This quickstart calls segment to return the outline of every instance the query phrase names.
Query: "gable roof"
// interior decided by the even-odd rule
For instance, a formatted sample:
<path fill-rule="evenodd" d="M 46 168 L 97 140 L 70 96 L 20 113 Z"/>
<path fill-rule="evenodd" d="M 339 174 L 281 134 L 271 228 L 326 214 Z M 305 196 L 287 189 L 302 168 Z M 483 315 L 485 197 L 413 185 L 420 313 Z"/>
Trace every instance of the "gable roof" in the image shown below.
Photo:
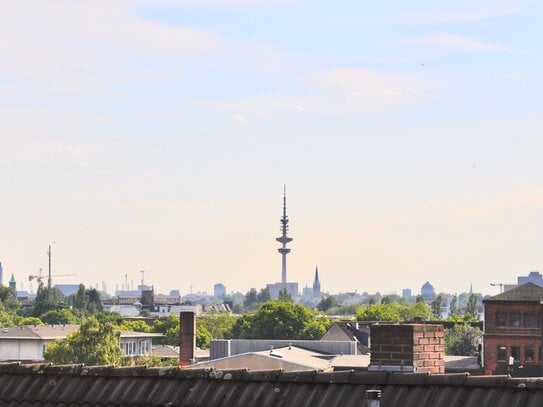
<path fill-rule="evenodd" d="M 326 333 L 322 336 L 320 340 L 335 341 L 343 341 L 347 340 L 352 341 L 357 341 L 358 354 L 369 354 L 369 349 L 367 345 L 369 343 L 368 339 L 370 335 L 370 328 L 367 326 L 358 326 L 358 323 L 342 321 L 335 321 Z"/>
<path fill-rule="evenodd" d="M 484 301 L 543 301 L 543 288 L 533 283 L 530 282 L 517 287 L 492 297 Z"/>
<path fill-rule="evenodd" d="M 529 407 L 540 407 L 543 399 L 543 378 L 510 378 L 506 376 L 471 376 L 464 374 L 431 375 L 425 374 L 397 374 L 385 372 L 285 372 L 279 370 L 248 372 L 244 369 L 224 370 L 137 367 L 131 368 L 68 366 L 1 364 L 0 369 L 0 406 L 36 405 L 68 405 L 73 406 L 94 405 L 177 406 L 284 407 L 357 407 L 365 405 L 365 391 L 371 389 L 382 389 L 382 406 L 393 407 L 453 407 L 485 406 L 506 407 L 515 405 Z"/>

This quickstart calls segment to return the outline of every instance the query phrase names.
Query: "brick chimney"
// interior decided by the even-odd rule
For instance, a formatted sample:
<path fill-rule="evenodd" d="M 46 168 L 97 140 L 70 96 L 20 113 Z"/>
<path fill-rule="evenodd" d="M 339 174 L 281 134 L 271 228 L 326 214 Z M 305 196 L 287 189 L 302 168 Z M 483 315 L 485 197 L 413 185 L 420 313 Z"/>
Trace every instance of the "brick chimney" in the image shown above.
<path fill-rule="evenodd" d="M 385 325 L 371 325 L 371 358 L 368 370 L 373 371 L 383 370 L 387 371 L 429 373 L 445 373 L 444 354 L 444 330 L 442 325 L 434 324 L 411 324 L 399 325 L 387 324 Z"/>
<path fill-rule="evenodd" d="M 196 343 L 196 317 L 194 312 L 180 312 L 180 355 L 179 366 L 186 366 L 194 363 Z"/>

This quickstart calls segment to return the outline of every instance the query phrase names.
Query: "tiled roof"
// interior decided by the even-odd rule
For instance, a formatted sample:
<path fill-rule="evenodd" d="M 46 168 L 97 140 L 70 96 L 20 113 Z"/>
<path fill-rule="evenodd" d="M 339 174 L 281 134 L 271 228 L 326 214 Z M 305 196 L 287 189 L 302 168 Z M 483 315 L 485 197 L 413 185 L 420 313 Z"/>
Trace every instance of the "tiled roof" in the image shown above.
<path fill-rule="evenodd" d="M 79 325 L 25 325 L 27 326 L 9 327 L 0 329 L 0 339 L 23 339 L 21 340 L 30 339 L 60 339 L 64 338 L 69 334 L 80 328 Z"/>
<path fill-rule="evenodd" d="M 354 407 L 365 406 L 365 391 L 369 389 L 382 389 L 381 406 L 386 407 L 450 407 L 508 407 L 512 406 L 539 407 L 543 404 L 543 378 L 522 379 L 503 376 L 486 376 L 472 377 L 466 374 L 452 374 L 446 375 L 373 373 L 348 371 L 320 373 L 314 372 L 292 372 L 272 371 L 248 372 L 244 369 L 227 371 L 140 367 L 130 368 L 4 364 L 0 366 L 0 406 L 106 406 L 124 405 L 137 406 L 276 407 Z"/>
<path fill-rule="evenodd" d="M 543 288 L 533 283 L 530 282 L 517 287 L 492 297 L 483 301 L 543 301 Z"/>

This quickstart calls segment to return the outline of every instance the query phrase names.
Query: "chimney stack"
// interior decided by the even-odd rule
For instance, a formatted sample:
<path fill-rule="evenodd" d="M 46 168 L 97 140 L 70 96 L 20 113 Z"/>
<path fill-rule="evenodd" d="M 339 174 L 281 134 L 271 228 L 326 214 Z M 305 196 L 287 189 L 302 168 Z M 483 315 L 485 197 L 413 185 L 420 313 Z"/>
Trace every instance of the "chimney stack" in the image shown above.
<path fill-rule="evenodd" d="M 194 312 L 180 312 L 180 355 L 179 366 L 186 366 L 194 363 L 196 343 L 196 317 Z"/>

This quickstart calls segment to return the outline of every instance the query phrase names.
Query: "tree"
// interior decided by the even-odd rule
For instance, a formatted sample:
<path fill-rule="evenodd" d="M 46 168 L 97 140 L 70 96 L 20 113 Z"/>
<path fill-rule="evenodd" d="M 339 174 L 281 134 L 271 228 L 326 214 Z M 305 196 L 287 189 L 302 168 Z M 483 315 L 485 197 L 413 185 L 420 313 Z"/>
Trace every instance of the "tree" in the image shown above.
<path fill-rule="evenodd" d="M 441 294 L 440 294 L 432 301 L 431 306 L 432 313 L 435 318 L 440 319 L 442 315 L 441 307 L 442 307 L 443 298 Z"/>
<path fill-rule="evenodd" d="M 261 289 L 257 296 L 257 300 L 260 304 L 271 300 L 271 296 L 270 295 L 268 287 Z"/>
<path fill-rule="evenodd" d="M 16 312 L 20 307 L 20 303 L 16 300 L 15 293 L 12 288 L 0 285 L 0 308 L 12 313 Z"/>
<path fill-rule="evenodd" d="M 468 299 L 468 302 L 466 308 L 466 315 L 468 315 L 468 314 L 474 318 L 477 318 L 478 313 L 477 310 L 478 298 L 476 294 L 471 294 Z"/>
<path fill-rule="evenodd" d="M 280 290 L 279 293 L 277 300 L 279 301 L 286 302 L 293 302 L 293 299 L 289 291 L 285 288 L 284 288 Z"/>
<path fill-rule="evenodd" d="M 246 310 L 255 309 L 258 305 L 258 294 L 256 289 L 255 288 L 251 288 L 246 294 L 244 298 L 243 305 Z"/>
<path fill-rule="evenodd" d="M 200 327 L 205 328 L 210 334 L 212 339 L 230 339 L 232 336 L 232 328 L 236 322 L 237 318 L 226 312 L 219 312 L 213 311 L 207 315 L 200 317 L 197 321 L 197 328 Z"/>
<path fill-rule="evenodd" d="M 145 322 L 140 320 L 135 320 L 137 321 L 123 321 L 118 327 L 119 330 L 124 331 L 145 332 L 150 332 L 152 331 L 152 327 Z"/>
<path fill-rule="evenodd" d="M 402 320 L 400 313 L 400 306 L 395 303 L 383 304 L 371 304 L 367 306 L 361 308 L 357 311 L 356 316 L 357 320 L 364 321 L 398 321 Z"/>
<path fill-rule="evenodd" d="M 41 283 L 40 283 L 32 309 L 29 316 L 39 317 L 43 314 L 49 311 L 62 309 L 67 307 L 67 305 L 64 301 L 64 295 L 58 289 L 54 287 L 50 290 Z"/>
<path fill-rule="evenodd" d="M 399 310 L 403 320 L 411 321 L 417 318 L 423 320 L 430 320 L 432 317 L 432 311 L 430 307 L 423 301 L 418 301 L 411 304 L 404 304 L 406 305 Z"/>
<path fill-rule="evenodd" d="M 213 339 L 211 334 L 205 327 L 197 325 L 196 336 L 196 346 L 202 349 L 206 349 L 209 348 L 211 340 Z"/>
<path fill-rule="evenodd" d="M 328 319 L 324 317 L 318 320 L 308 307 L 290 302 L 282 301 L 270 301 L 263 304 L 255 314 L 247 314 L 237 320 L 232 333 L 240 339 L 319 339 L 325 333 L 328 328 L 330 323 Z"/>
<path fill-rule="evenodd" d="M 458 300 L 456 293 L 454 296 L 452 296 L 449 306 L 449 314 L 450 316 L 454 316 L 458 314 L 458 308 L 457 304 Z"/>
<path fill-rule="evenodd" d="M 67 324 L 73 324 L 77 323 L 77 319 L 75 315 L 67 309 L 61 309 L 57 310 L 51 310 L 41 315 L 40 319 L 46 324 L 50 325 Z"/>
<path fill-rule="evenodd" d="M 167 319 L 155 321 L 153 332 L 161 333 L 165 335 L 164 337 L 160 338 L 156 338 L 155 343 L 160 344 L 164 344 L 178 346 L 180 341 L 180 324 L 179 317 L 173 314 L 170 314 Z"/>
<path fill-rule="evenodd" d="M 477 349 L 478 345 L 482 340 L 482 332 L 479 328 L 473 327 L 468 324 L 456 324 L 453 328 L 445 329 L 445 351 L 447 355 L 468 356 L 473 356 L 477 354 Z"/>
<path fill-rule="evenodd" d="M 335 296 L 330 296 L 322 299 L 317 306 L 317 309 L 324 312 L 328 311 L 329 309 L 333 307 L 337 307 L 339 305 L 337 301 Z"/>
<path fill-rule="evenodd" d="M 45 357 L 46 361 L 58 364 L 68 364 L 83 363 L 87 365 L 107 365 L 120 364 L 121 360 L 121 351 L 118 344 L 119 332 L 114 330 L 114 326 L 110 323 L 100 324 L 96 318 L 91 316 L 82 323 L 79 330 L 72 333 L 64 340 L 53 343 L 47 346 Z"/>

